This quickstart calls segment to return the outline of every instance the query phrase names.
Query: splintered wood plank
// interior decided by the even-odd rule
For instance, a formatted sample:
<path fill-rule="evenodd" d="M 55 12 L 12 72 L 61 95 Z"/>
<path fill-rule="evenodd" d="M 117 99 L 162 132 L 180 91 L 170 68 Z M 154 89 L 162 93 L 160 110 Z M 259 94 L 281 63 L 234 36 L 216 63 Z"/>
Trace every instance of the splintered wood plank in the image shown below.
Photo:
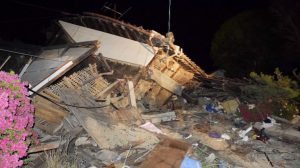
<path fill-rule="evenodd" d="M 166 89 L 175 94 L 180 95 L 182 94 L 183 87 L 177 82 L 165 74 L 158 70 L 153 68 L 149 69 L 151 70 L 150 78 L 155 81 L 162 87 Z"/>
<path fill-rule="evenodd" d="M 187 143 L 183 141 L 172 139 L 167 138 L 162 140 L 146 158 L 139 167 L 144 168 L 179 168 L 183 159 L 184 159 L 185 154 L 189 151 L 190 147 L 191 146 Z"/>
<path fill-rule="evenodd" d="M 133 83 L 132 81 L 128 81 L 128 83 L 129 97 L 131 106 L 136 108 L 137 107 L 135 93 Z"/>
<path fill-rule="evenodd" d="M 183 85 L 187 83 L 191 80 L 193 79 L 194 75 L 193 73 L 187 71 L 182 68 L 180 68 L 174 75 L 173 73 L 172 79 L 173 79 L 182 85 Z"/>
<path fill-rule="evenodd" d="M 140 80 L 139 81 L 135 88 L 135 92 L 136 98 L 137 100 L 141 100 L 145 95 L 151 88 L 152 84 L 153 83 L 142 79 Z"/>
<path fill-rule="evenodd" d="M 180 65 L 172 58 L 168 58 L 166 61 L 166 65 L 164 69 L 162 71 L 163 73 L 170 77 L 172 77 L 174 73 L 178 72 L 177 71 L 180 67 Z"/>
<path fill-rule="evenodd" d="M 165 104 L 171 97 L 173 94 L 173 93 L 163 88 L 162 88 L 158 94 L 157 95 L 155 100 L 157 105 L 161 106 Z"/>
<path fill-rule="evenodd" d="M 34 153 L 44 151 L 55 149 L 59 147 L 62 142 L 60 141 L 54 141 L 56 142 L 52 142 L 44 144 L 43 144 L 36 146 L 34 146 L 30 147 L 28 153 Z"/>
<path fill-rule="evenodd" d="M 155 84 L 148 93 L 144 99 L 145 99 L 145 101 L 151 105 L 156 105 L 157 103 L 156 99 L 157 97 L 157 96 L 161 90 L 162 89 L 163 89 L 162 87 L 155 83 Z"/>
<path fill-rule="evenodd" d="M 64 102 L 68 104 L 71 104 L 79 106 L 77 107 L 68 106 L 68 108 L 75 116 L 79 122 L 92 138 L 96 141 L 99 146 L 104 145 L 102 144 L 103 136 L 103 132 L 102 132 L 98 130 L 102 127 L 107 127 L 107 125 L 109 121 L 109 114 L 105 113 L 104 109 L 99 108 L 95 108 L 101 106 L 101 104 L 97 103 L 87 99 L 91 99 L 85 95 L 84 95 L 79 91 L 77 90 L 65 89 L 60 92 L 62 92 L 61 97 Z M 78 108 L 80 107 L 91 107 L 89 108 Z"/>
<path fill-rule="evenodd" d="M 69 114 L 66 110 L 53 103 L 46 99 L 38 96 L 37 95 L 34 99 L 33 103 L 36 109 L 34 114 L 44 120 L 48 121 L 48 122 L 56 124 L 60 124 L 64 118 L 65 117 Z"/>
<path fill-rule="evenodd" d="M 42 130 L 51 135 L 55 134 L 61 127 L 62 126 L 60 122 L 60 124 L 56 123 L 50 123 L 42 119 L 37 116 L 35 118 L 35 127 L 36 127 Z"/>
<path fill-rule="evenodd" d="M 118 85 L 120 81 L 121 80 L 118 80 L 116 81 L 110 85 L 106 88 L 96 95 L 94 95 L 98 98 L 101 98 L 102 96 L 102 98 L 107 96 L 117 85 L 118 87 Z"/>

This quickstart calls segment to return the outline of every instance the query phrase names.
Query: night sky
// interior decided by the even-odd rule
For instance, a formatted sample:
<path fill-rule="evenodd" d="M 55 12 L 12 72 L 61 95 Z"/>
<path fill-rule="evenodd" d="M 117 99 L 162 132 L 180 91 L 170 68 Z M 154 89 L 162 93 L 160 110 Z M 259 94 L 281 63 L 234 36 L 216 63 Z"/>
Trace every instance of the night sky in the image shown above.
<path fill-rule="evenodd" d="M 66 12 L 74 14 L 80 14 L 85 11 L 89 11 L 106 15 L 113 16 L 112 12 L 103 9 L 104 4 L 115 3 L 117 11 L 123 12 L 130 8 L 130 10 L 120 19 L 135 25 L 140 26 L 146 29 L 152 29 L 164 35 L 168 30 L 168 6 L 169 0 L 153 0 L 149 1 L 137 0 L 50 0 L 40 0 L 22 1 L 8 0 L 1 3 L 0 30 L 0 37 L 5 40 L 10 41 L 21 41 L 27 43 L 38 44 L 42 44 L 45 30 L 49 27 L 51 20 L 66 16 L 61 12 Z M 207 71 L 211 71 L 215 69 L 212 65 L 213 63 L 209 55 L 211 41 L 215 33 L 224 22 L 231 17 L 245 10 L 260 8 L 265 8 L 268 4 L 268 0 L 200 0 L 194 1 L 172 0 L 171 11 L 171 30 L 175 36 L 175 43 L 183 48 L 184 52 L 201 67 Z"/>

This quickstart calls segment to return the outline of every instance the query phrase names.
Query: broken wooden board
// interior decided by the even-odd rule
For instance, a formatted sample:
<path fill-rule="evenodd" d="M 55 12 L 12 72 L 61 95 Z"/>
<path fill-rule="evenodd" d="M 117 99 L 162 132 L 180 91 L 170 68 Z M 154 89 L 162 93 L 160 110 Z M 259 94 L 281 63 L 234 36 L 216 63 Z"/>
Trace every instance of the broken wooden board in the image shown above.
<path fill-rule="evenodd" d="M 156 82 L 162 87 L 175 94 L 181 96 L 183 88 L 184 87 L 177 82 L 165 74 L 158 70 L 154 68 L 150 68 L 150 78 Z"/>
<path fill-rule="evenodd" d="M 47 121 L 47 122 L 55 124 L 59 124 L 63 121 L 64 117 L 68 116 L 69 112 L 67 110 L 48 100 L 39 96 L 35 96 L 34 99 L 33 103 L 35 107 L 35 115 L 40 118 Z"/>
<path fill-rule="evenodd" d="M 49 134 L 52 135 L 56 133 L 58 131 L 63 127 L 63 123 L 51 123 L 36 116 L 35 119 L 35 123 L 34 127 L 36 127 Z"/>
<path fill-rule="evenodd" d="M 178 82 L 179 84 L 184 85 L 193 79 L 194 75 L 193 73 L 189 72 L 182 68 L 180 68 L 172 75 L 172 79 Z"/>
<path fill-rule="evenodd" d="M 111 91 L 117 87 L 121 80 L 116 80 L 115 82 L 111 84 L 99 93 L 94 96 L 99 99 L 101 98 L 105 98 L 108 94 L 110 94 Z"/>
<path fill-rule="evenodd" d="M 142 79 L 140 80 L 139 80 L 135 88 L 135 95 L 137 100 L 141 100 L 145 95 L 151 88 L 152 84 L 153 83 Z"/>
<path fill-rule="evenodd" d="M 45 50 L 41 53 L 38 59 L 32 62 L 24 73 L 21 79 L 23 81 L 28 81 L 31 86 L 33 91 L 38 91 L 48 85 L 52 82 L 60 77 L 69 70 L 76 65 L 82 60 L 86 58 L 91 52 L 96 49 L 93 47 L 57 47 L 59 48 Z"/>
<path fill-rule="evenodd" d="M 156 136 L 142 129 L 138 128 L 130 128 L 127 126 L 122 124 L 118 124 L 114 125 L 110 116 L 107 112 L 111 112 L 103 108 L 94 108 L 100 105 L 90 98 L 90 96 L 82 94 L 79 90 L 62 90 L 62 99 L 65 103 L 70 104 L 76 105 L 81 107 L 68 106 L 69 110 L 74 114 L 80 123 L 87 132 L 93 138 L 100 148 L 115 148 L 119 146 L 125 146 L 137 141 L 145 142 L 136 147 L 150 148 L 149 147 L 158 142 L 158 140 Z M 95 107 L 93 108 L 87 108 L 88 107 Z M 86 108 L 80 108 L 85 106 Z"/>
<path fill-rule="evenodd" d="M 148 114 L 142 115 L 142 118 L 147 121 L 151 121 L 153 123 L 158 123 L 163 122 L 176 120 L 176 115 L 174 111 L 170 111 L 172 112 L 168 112 L 156 114 Z"/>
<path fill-rule="evenodd" d="M 128 81 L 127 84 L 128 84 L 129 96 L 129 101 L 131 105 L 131 106 L 136 108 L 137 107 L 135 94 L 133 82 L 132 81 Z"/>
<path fill-rule="evenodd" d="M 128 97 L 124 97 L 122 98 L 117 101 L 113 101 L 111 102 L 115 108 L 119 109 L 123 109 L 127 107 L 128 105 L 129 107 L 129 98 Z"/>
<path fill-rule="evenodd" d="M 176 82 L 180 85 L 184 86 L 185 85 L 193 79 L 194 75 L 194 73 L 190 72 L 187 71 L 181 64 L 172 57 L 167 57 L 165 53 L 161 50 L 159 50 L 155 57 L 149 66 L 150 68 L 148 69 L 155 69 L 159 71 L 169 78 Z M 155 83 L 155 81 L 151 86 L 151 87 L 145 95 L 145 99 L 149 104 L 150 105 L 159 106 L 157 107 L 162 106 L 166 104 L 166 103 L 170 98 L 173 94 L 172 89 L 167 89 L 160 85 L 160 84 L 156 86 L 153 84 L 157 84 L 159 82 Z"/>
<path fill-rule="evenodd" d="M 146 158 L 139 167 L 142 168 L 179 168 L 184 157 L 188 152 L 190 149 L 190 145 L 187 143 L 183 141 L 172 139 L 166 138 L 161 141 L 155 148 Z"/>
<path fill-rule="evenodd" d="M 141 116 L 137 109 L 135 108 L 128 108 L 124 109 L 121 109 L 114 111 L 111 112 L 112 119 L 113 119 L 115 123 L 123 123 L 127 124 L 140 123 L 142 120 Z"/>
<path fill-rule="evenodd" d="M 43 144 L 37 145 L 39 146 L 34 146 L 30 147 L 28 153 L 33 153 L 45 151 L 55 149 L 57 148 L 65 142 L 59 141 L 54 141 L 56 142 L 51 142 Z"/>

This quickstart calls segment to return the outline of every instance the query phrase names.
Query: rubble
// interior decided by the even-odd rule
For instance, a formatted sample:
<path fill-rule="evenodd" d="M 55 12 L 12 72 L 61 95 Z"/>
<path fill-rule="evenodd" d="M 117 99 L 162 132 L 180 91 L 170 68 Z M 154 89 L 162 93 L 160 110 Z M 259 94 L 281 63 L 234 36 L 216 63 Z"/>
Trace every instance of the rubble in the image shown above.
<path fill-rule="evenodd" d="M 220 78 L 216 75 L 208 75 L 185 55 L 180 47 L 172 43 L 167 48 L 166 37 L 158 33 L 141 29 L 132 25 L 99 15 L 91 14 L 87 16 L 63 19 L 58 22 L 64 36 L 53 38 L 53 43 L 60 38 L 71 44 L 43 48 L 39 53 L 40 58 L 35 59 L 31 58 L 23 61 L 24 66 L 17 72 L 22 72 L 22 80 L 29 81 L 32 100 L 35 107 L 35 129 L 40 135 L 42 142 L 41 146 L 31 146 L 29 150 L 30 157 L 36 158 L 27 167 L 45 167 L 47 164 L 40 162 L 39 157 L 46 157 L 43 151 L 57 150 L 66 154 L 71 161 L 76 157 L 75 162 L 80 167 L 137 167 L 148 168 L 187 167 L 191 168 L 206 167 L 292 167 L 300 164 L 300 150 L 296 143 L 300 141 L 299 120 L 296 116 L 292 123 L 279 117 L 272 117 L 271 102 L 245 101 L 243 96 L 231 93 L 244 84 L 244 81 L 229 79 L 225 77 Z M 10 58 L 4 64 L 9 64 Z"/>

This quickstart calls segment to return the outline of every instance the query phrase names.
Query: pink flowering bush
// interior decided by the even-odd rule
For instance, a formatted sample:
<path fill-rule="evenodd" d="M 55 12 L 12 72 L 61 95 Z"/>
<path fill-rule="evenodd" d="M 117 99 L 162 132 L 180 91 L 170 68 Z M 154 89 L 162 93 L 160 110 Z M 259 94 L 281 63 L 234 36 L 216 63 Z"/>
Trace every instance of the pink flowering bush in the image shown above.
<path fill-rule="evenodd" d="M 18 167 L 23 165 L 23 158 L 27 156 L 27 151 L 29 146 L 32 142 L 33 132 L 32 128 L 34 123 L 34 108 L 30 101 L 26 87 L 26 83 L 20 81 L 18 75 L 13 74 L 0 71 L 0 168 L 13 168 Z"/>

